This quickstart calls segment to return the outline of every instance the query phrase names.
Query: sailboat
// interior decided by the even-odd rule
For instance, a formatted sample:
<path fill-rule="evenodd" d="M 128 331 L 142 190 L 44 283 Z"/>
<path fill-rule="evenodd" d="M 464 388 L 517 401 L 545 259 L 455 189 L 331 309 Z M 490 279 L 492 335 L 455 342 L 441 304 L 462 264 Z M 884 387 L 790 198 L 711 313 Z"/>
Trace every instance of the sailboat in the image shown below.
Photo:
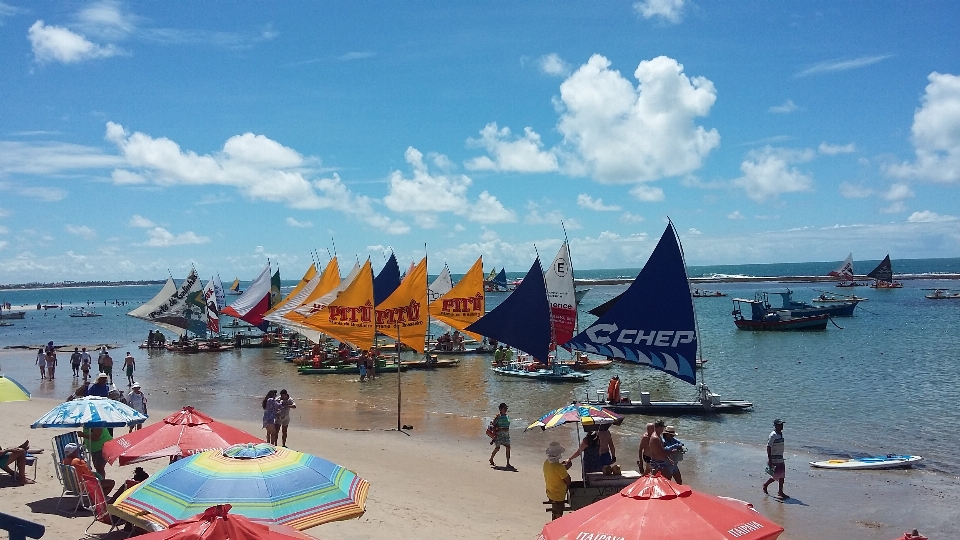
<path fill-rule="evenodd" d="M 529 354 L 535 360 L 548 358 L 550 345 L 553 340 L 550 305 L 547 298 L 547 290 L 539 258 L 537 258 L 526 275 L 514 291 L 497 307 L 466 328 L 467 332 L 473 332 L 499 341 Z M 514 377 L 560 382 L 579 382 L 586 378 L 588 374 L 575 371 L 569 367 L 555 362 L 546 369 L 539 368 L 534 364 L 524 364 L 520 362 L 515 362 L 505 366 L 499 366 L 492 368 L 497 374 Z"/>
<path fill-rule="evenodd" d="M 855 281 L 855 276 L 853 268 L 852 253 L 850 253 L 837 269 L 830 272 L 827 275 L 838 278 L 837 287 L 852 287 L 861 286 L 862 284 Z"/>
<path fill-rule="evenodd" d="M 238 278 L 235 279 L 229 288 L 225 290 L 225 294 L 235 295 L 239 295 L 244 292 L 240 289 L 240 283 Z"/>
<path fill-rule="evenodd" d="M 878 289 L 887 289 L 902 288 L 903 284 L 893 280 L 892 266 L 889 253 L 886 256 L 873 271 L 867 274 L 867 277 L 875 279 L 874 283 L 869 286 Z"/>
<path fill-rule="evenodd" d="M 155 297 L 128 313 L 132 317 L 147 321 L 180 335 L 189 330 L 197 335 L 206 335 L 205 313 L 188 300 L 198 293 L 202 292 L 200 280 L 194 268 L 187 277 L 178 288 L 171 276 Z"/>
<path fill-rule="evenodd" d="M 562 346 L 648 366 L 662 371 L 696 387 L 698 399 L 687 402 L 651 402 L 648 393 L 642 391 L 638 402 L 622 400 L 611 403 L 596 401 L 590 402 L 618 413 L 639 413 L 643 414 L 717 412 L 738 411 L 752 407 L 752 403 L 740 400 L 723 401 L 704 384 L 697 382 L 696 360 L 699 352 L 698 331 L 695 312 L 681 248 L 672 223 L 668 222 L 666 229 L 646 264 L 631 285 L 609 309 L 585 330 Z"/>
<path fill-rule="evenodd" d="M 265 331 L 270 322 L 264 320 L 264 316 L 271 307 L 271 299 L 279 296 L 279 270 L 272 278 L 270 264 L 268 263 L 260 274 L 240 296 L 237 300 L 222 310 L 221 313 L 244 321 Z"/>
<path fill-rule="evenodd" d="M 467 333 L 471 338 L 479 340 L 482 336 L 465 331 L 468 326 L 481 318 L 485 312 L 484 282 L 481 256 L 456 285 L 448 288 L 443 294 L 435 297 L 435 293 L 447 287 L 449 280 L 449 272 L 447 267 L 430 287 L 429 294 L 430 301 L 428 314 L 432 323 Z M 470 354 L 492 354 L 494 349 L 483 344 L 475 348 L 460 347 L 455 343 L 438 339 L 429 350 L 431 354 L 460 356 Z M 447 281 L 437 283 L 446 274 Z"/>
<path fill-rule="evenodd" d="M 494 274 L 495 270 L 491 271 L 491 275 L 485 280 L 484 289 L 487 292 L 505 292 L 509 289 L 505 272 L 505 268 L 502 268 L 499 273 Z"/>

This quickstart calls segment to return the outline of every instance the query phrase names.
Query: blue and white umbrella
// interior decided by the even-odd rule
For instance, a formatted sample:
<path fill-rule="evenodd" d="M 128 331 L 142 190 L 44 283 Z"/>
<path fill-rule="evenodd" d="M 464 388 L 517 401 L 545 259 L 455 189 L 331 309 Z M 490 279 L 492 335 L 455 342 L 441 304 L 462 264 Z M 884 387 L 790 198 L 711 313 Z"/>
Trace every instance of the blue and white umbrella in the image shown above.
<path fill-rule="evenodd" d="M 109 398 L 94 396 L 86 397 L 66 402 L 56 407 L 32 424 L 30 428 L 94 428 L 119 427 L 141 423 L 146 420 L 147 416 L 120 402 Z"/>

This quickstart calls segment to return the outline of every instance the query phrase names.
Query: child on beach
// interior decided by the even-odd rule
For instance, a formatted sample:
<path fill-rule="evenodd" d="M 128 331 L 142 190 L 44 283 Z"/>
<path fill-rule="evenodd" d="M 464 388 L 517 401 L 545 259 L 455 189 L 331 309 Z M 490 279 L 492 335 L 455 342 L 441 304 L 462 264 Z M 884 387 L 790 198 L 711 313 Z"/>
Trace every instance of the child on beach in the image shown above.
<path fill-rule="evenodd" d="M 495 447 L 490 456 L 489 462 L 491 466 L 496 466 L 494 458 L 499 451 L 501 446 L 505 447 L 506 463 L 506 469 L 511 470 L 516 470 L 510 463 L 511 451 L 509 429 L 510 421 L 507 415 L 508 407 L 506 403 L 500 403 L 498 408 L 500 413 L 494 418 L 493 423 L 497 431 L 494 440 Z"/>
<path fill-rule="evenodd" d="M 44 380 L 46 379 L 46 355 L 44 349 L 40 348 L 37 355 L 36 362 L 36 366 L 38 364 L 41 375 L 41 379 Z"/>

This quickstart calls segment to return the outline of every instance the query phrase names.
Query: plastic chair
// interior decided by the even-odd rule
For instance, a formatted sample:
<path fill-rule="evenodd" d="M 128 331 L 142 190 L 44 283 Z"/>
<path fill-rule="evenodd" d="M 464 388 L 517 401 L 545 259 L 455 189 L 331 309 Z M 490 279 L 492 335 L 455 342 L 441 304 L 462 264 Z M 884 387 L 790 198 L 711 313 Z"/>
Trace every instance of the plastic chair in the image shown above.
<path fill-rule="evenodd" d="M 94 515 L 93 520 L 85 530 L 86 534 L 95 523 L 99 522 L 110 525 L 110 530 L 105 534 L 109 534 L 123 524 L 123 521 L 114 517 L 109 513 L 106 498 L 99 481 L 95 476 L 84 475 L 81 479 L 81 481 L 90 501 L 90 505 Z"/>
<path fill-rule="evenodd" d="M 65 496 L 77 497 L 76 507 L 69 513 L 76 513 L 82 504 L 89 506 L 90 502 L 87 492 L 76 470 L 73 466 L 56 463 L 57 474 L 61 479 L 63 487 L 61 495 L 56 506 L 57 510 L 60 510 L 60 504 Z"/>

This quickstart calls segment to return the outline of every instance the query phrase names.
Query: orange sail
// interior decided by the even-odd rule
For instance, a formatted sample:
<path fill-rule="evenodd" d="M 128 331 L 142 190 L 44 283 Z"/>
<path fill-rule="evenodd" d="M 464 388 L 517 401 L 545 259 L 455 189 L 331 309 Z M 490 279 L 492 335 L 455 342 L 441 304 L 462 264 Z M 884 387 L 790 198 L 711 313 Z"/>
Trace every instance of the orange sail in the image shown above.
<path fill-rule="evenodd" d="M 485 313 L 484 280 L 482 261 L 482 256 L 451 290 L 429 305 L 429 313 L 431 317 L 455 328 L 478 340 L 483 339 L 480 335 L 464 331 L 465 328 L 482 317 Z"/>
<path fill-rule="evenodd" d="M 385 335 L 397 338 L 399 333 L 399 341 L 420 353 L 424 352 L 427 321 L 427 260 L 425 256 L 416 267 L 408 273 L 397 289 L 385 300 L 376 306 L 376 326 L 378 331 Z"/>
<path fill-rule="evenodd" d="M 267 317 L 284 306 L 299 294 L 316 275 L 317 271 L 315 266 L 312 263 L 300 281 L 289 294 L 280 301 L 272 308 L 264 314 L 264 318 L 269 318 Z"/>
<path fill-rule="evenodd" d="M 297 325 L 302 325 L 307 316 L 310 314 L 310 308 L 316 302 L 339 286 L 341 283 L 337 258 L 333 257 L 327 265 L 321 275 L 317 284 L 307 297 L 303 299 L 299 305 L 286 312 L 282 317 L 286 320 Z"/>
<path fill-rule="evenodd" d="M 337 298 L 315 313 L 306 317 L 303 324 L 324 334 L 362 349 L 367 349 L 373 346 L 375 334 L 374 317 L 373 274 L 370 261 L 367 260 L 351 284 L 339 294 Z"/>

